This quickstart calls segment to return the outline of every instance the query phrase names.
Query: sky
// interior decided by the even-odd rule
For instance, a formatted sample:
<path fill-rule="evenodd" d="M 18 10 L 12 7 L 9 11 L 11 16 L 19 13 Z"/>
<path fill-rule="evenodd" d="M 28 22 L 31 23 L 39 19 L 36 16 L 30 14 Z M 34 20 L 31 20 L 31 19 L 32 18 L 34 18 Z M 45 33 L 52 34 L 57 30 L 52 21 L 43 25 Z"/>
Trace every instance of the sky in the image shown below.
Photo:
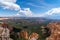
<path fill-rule="evenodd" d="M 60 0 L 0 0 L 0 17 L 42 17 L 56 19 L 60 19 Z"/>

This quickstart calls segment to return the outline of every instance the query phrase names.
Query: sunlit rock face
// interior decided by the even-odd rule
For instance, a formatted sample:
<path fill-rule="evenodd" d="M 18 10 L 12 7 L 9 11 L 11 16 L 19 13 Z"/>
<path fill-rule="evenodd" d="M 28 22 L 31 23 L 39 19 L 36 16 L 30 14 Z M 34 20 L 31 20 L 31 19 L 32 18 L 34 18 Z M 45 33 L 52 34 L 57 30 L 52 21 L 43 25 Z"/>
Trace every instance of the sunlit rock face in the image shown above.
<path fill-rule="evenodd" d="M 20 36 L 26 39 L 28 39 L 28 32 L 24 30 L 23 29 L 20 33 Z"/>
<path fill-rule="evenodd" d="M 10 30 L 8 29 L 9 25 L 8 27 L 6 23 L 6 25 L 4 24 L 0 24 L 0 38 L 1 36 L 0 40 L 12 40 L 10 37 Z"/>
<path fill-rule="evenodd" d="M 60 22 L 52 22 L 47 25 L 50 29 L 51 31 L 51 35 L 45 39 L 48 40 L 60 40 Z"/>
<path fill-rule="evenodd" d="M 25 38 L 27 40 L 37 40 L 39 38 L 39 34 L 38 34 L 34 32 L 29 35 L 27 31 L 23 30 L 20 32 L 20 37 Z"/>
<path fill-rule="evenodd" d="M 37 40 L 39 38 L 39 34 L 35 33 L 33 33 L 29 36 L 29 40 Z"/>

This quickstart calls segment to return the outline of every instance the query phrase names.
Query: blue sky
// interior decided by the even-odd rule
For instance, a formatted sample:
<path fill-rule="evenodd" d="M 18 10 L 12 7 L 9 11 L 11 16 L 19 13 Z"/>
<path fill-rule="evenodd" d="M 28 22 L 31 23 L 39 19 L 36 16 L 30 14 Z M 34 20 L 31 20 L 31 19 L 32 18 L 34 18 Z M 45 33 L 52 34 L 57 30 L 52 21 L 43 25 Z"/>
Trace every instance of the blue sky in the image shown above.
<path fill-rule="evenodd" d="M 44 17 L 49 18 L 60 19 L 60 0 L 1 0 L 0 3 L 0 16 L 5 17 L 9 16 L 13 16 L 26 17 Z"/>

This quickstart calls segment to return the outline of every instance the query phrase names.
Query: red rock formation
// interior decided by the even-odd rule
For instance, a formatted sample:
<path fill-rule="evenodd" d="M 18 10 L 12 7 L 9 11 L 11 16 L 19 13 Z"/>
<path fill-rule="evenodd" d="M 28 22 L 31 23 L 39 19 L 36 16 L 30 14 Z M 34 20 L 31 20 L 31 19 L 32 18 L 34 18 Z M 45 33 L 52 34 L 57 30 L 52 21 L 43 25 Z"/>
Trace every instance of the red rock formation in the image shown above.
<path fill-rule="evenodd" d="M 36 33 L 32 33 L 29 37 L 29 39 L 35 38 L 37 40 L 39 36 L 40 35 Z"/>
<path fill-rule="evenodd" d="M 49 27 L 51 31 L 51 35 L 47 38 L 45 39 L 48 40 L 60 40 L 60 22 L 52 22 L 48 24 L 47 27 Z"/>
<path fill-rule="evenodd" d="M 7 28 L 11 31 L 13 29 L 12 26 L 6 23 L 1 24 L 2 27 Z"/>
<path fill-rule="evenodd" d="M 26 39 L 28 39 L 28 35 L 27 31 L 23 30 L 20 32 L 20 36 Z"/>
<path fill-rule="evenodd" d="M 4 23 L 0 25 L 0 36 L 1 34 L 0 38 L 1 36 L 0 40 L 14 40 L 10 38 L 10 32 L 9 25 L 5 23 Z"/>

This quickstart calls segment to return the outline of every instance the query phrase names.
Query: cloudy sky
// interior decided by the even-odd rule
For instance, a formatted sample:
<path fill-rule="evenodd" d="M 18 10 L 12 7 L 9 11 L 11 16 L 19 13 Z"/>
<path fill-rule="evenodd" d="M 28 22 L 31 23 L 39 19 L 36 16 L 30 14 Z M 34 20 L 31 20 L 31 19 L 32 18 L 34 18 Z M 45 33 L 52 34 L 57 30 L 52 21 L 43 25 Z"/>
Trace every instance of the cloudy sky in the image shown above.
<path fill-rule="evenodd" d="M 0 17 L 6 17 L 11 16 L 24 17 L 44 17 L 49 18 L 60 19 L 60 0 L 0 0 Z"/>

